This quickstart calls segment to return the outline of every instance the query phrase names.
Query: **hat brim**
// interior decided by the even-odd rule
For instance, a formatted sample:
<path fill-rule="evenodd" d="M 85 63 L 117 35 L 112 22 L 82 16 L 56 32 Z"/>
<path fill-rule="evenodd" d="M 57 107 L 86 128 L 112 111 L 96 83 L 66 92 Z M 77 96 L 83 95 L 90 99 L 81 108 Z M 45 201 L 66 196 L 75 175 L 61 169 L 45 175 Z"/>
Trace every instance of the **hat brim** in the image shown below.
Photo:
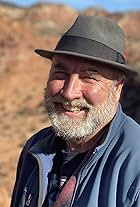
<path fill-rule="evenodd" d="M 133 67 L 129 65 L 123 64 L 116 62 L 100 58 L 92 56 L 91 56 L 84 54 L 71 51 L 59 50 L 51 51 L 40 49 L 35 49 L 35 53 L 36 53 L 41 56 L 48 59 L 52 60 L 52 59 L 55 54 L 70 55 L 83 58 L 95 61 L 97 62 L 106 64 L 112 66 L 112 67 L 122 71 L 128 76 L 136 76 L 137 74 L 136 69 L 135 71 Z"/>

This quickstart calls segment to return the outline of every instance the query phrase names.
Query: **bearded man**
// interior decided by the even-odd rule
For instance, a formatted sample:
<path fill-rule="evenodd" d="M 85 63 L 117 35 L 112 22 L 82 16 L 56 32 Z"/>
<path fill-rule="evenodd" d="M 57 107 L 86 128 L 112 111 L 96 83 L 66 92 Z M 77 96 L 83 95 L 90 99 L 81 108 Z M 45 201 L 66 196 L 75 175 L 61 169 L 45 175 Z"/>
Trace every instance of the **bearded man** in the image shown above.
<path fill-rule="evenodd" d="M 18 171 L 11 204 L 11 207 L 81 207 L 136 207 L 140 206 L 140 166 L 139 162 L 140 154 L 140 126 L 133 120 L 124 114 L 119 103 L 122 88 L 127 77 L 135 75 L 134 70 L 129 66 L 125 64 L 124 52 L 125 46 L 125 40 L 124 33 L 117 24 L 108 18 L 97 16 L 79 16 L 74 23 L 69 29 L 60 39 L 54 51 L 50 51 L 41 49 L 35 49 L 36 53 L 52 61 L 49 77 L 44 95 L 45 106 L 53 126 L 41 130 L 28 140 L 21 154 L 18 166 Z"/>

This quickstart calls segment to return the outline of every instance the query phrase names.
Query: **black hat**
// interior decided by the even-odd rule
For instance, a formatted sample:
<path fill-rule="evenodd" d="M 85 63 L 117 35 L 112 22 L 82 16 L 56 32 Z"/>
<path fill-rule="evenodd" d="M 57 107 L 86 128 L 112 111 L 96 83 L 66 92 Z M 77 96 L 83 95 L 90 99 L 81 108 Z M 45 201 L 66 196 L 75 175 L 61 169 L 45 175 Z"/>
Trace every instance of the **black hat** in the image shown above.
<path fill-rule="evenodd" d="M 53 55 L 56 54 L 72 55 L 96 61 L 97 62 L 111 65 L 114 68 L 124 71 L 127 74 L 132 75 L 136 74 L 132 68 L 132 67 L 125 64 L 124 51 L 125 53 L 125 36 L 121 28 L 113 21 L 105 17 L 99 16 L 79 16 L 74 23 L 69 29 L 60 39 L 54 51 L 50 51 L 43 49 L 36 49 L 35 52 L 41 56 L 52 60 Z"/>

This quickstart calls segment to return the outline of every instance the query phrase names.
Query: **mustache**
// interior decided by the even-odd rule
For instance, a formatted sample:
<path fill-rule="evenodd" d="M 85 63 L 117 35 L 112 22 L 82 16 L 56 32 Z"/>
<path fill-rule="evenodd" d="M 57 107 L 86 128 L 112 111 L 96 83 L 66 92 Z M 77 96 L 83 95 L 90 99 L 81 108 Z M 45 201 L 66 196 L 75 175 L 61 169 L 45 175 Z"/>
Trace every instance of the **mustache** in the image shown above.
<path fill-rule="evenodd" d="M 47 97 L 47 91 L 45 91 L 44 97 L 44 101 L 45 105 L 53 103 L 56 104 L 62 104 L 66 106 L 79 107 L 86 108 L 90 108 L 91 106 L 84 98 L 80 99 L 75 99 L 71 101 L 66 100 L 61 94 L 57 93 L 55 96 L 51 97 Z"/>

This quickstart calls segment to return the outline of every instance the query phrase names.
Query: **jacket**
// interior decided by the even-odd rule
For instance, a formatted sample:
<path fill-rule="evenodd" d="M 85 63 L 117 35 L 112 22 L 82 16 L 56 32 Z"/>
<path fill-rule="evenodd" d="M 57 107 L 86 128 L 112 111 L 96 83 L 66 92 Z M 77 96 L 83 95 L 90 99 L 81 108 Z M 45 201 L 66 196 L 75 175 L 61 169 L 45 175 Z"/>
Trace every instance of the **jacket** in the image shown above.
<path fill-rule="evenodd" d="M 102 144 L 95 149 L 86 163 L 81 169 L 78 175 L 78 178 L 71 203 L 71 207 L 140 207 L 140 126 L 134 120 L 127 116 L 123 113 L 120 105 L 117 112 L 110 125 L 108 133 L 103 144 Z M 11 203 L 11 207 L 41 207 L 45 198 L 47 192 L 48 174 L 51 171 L 53 163 L 53 158 L 60 149 L 60 139 L 56 137 L 51 127 L 41 130 L 28 140 L 20 156 L 17 171 L 16 180 Z"/>

